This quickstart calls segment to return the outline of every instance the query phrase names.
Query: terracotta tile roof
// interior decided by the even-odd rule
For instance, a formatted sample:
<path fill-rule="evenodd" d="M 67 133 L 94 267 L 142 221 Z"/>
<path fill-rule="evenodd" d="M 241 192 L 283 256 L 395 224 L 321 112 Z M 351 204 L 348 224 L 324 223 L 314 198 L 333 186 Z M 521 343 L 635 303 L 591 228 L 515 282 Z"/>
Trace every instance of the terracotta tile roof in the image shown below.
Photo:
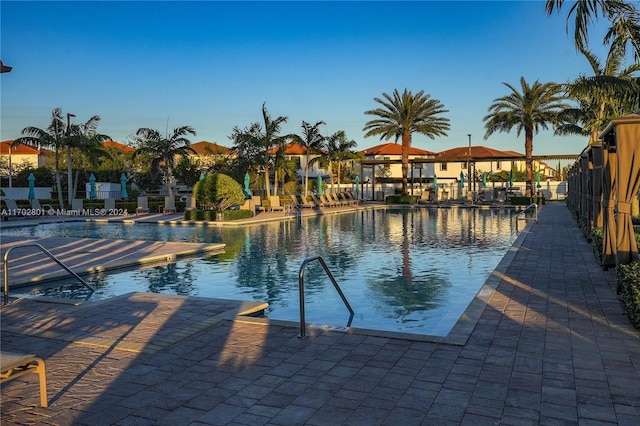
<path fill-rule="evenodd" d="M 471 156 L 476 159 L 489 159 L 493 158 L 518 157 L 522 157 L 522 154 L 512 151 L 502 151 L 483 146 L 476 146 L 471 146 Z M 469 155 L 469 146 L 464 147 L 458 147 L 436 153 L 436 159 L 449 160 L 465 160 Z"/>
<path fill-rule="evenodd" d="M 103 145 L 108 148 L 115 148 L 120 150 L 126 153 L 131 153 L 135 152 L 135 148 L 134 148 L 130 146 L 126 145 L 113 141 L 104 141 Z"/>
<path fill-rule="evenodd" d="M 36 148 L 30 146 L 24 145 L 18 145 L 12 148 L 12 154 L 17 155 L 38 155 L 45 152 L 44 150 L 40 150 Z M 9 155 L 9 148 L 13 140 L 9 140 L 0 142 L 0 154 L 5 155 Z"/>
<path fill-rule="evenodd" d="M 399 156 L 402 155 L 402 145 L 394 143 L 386 143 L 365 149 L 361 151 L 364 155 L 370 156 L 381 155 L 395 155 Z M 409 151 L 409 155 L 414 156 L 427 156 L 436 155 L 436 153 L 431 151 L 424 150 L 410 146 Z"/>
<path fill-rule="evenodd" d="M 229 148 L 211 142 L 205 141 L 201 141 L 194 143 L 190 144 L 190 147 L 196 151 L 199 156 L 214 155 L 225 155 L 229 154 Z"/>

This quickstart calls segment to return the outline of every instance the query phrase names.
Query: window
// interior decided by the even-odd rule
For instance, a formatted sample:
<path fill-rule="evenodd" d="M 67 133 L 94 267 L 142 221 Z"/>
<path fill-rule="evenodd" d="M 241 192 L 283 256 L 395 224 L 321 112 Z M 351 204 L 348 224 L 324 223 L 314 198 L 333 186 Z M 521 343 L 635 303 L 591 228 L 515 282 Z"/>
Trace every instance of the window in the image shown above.
<path fill-rule="evenodd" d="M 467 169 L 467 163 L 466 161 L 461 163 L 461 168 L 462 170 Z"/>
<path fill-rule="evenodd" d="M 497 170 L 501 170 L 502 169 L 501 165 L 501 161 L 496 161 L 496 168 Z"/>
<path fill-rule="evenodd" d="M 446 162 L 444 163 L 440 163 L 440 170 L 442 171 L 446 171 L 447 169 L 447 164 Z"/>

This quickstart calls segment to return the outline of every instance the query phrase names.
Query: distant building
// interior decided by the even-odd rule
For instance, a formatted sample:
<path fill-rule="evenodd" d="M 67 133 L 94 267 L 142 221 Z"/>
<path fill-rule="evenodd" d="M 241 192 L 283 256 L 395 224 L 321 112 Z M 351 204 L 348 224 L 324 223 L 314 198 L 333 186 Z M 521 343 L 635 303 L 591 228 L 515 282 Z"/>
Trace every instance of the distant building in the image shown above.
<path fill-rule="evenodd" d="M 19 145 L 11 147 L 13 140 L 8 140 L 0 142 L 0 161 L 3 175 L 7 176 L 9 171 L 8 168 L 10 162 L 15 176 L 15 171 L 26 167 L 37 168 L 43 166 L 45 163 L 44 155 L 50 151 L 43 149 L 39 149 L 25 145 Z"/>

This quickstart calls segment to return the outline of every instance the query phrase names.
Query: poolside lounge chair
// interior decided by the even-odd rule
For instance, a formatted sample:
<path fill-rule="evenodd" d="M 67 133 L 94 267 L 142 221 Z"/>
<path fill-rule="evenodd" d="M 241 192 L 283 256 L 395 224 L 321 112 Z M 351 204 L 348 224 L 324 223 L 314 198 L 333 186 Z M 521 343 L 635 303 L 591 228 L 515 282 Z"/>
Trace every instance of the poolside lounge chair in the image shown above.
<path fill-rule="evenodd" d="M 259 196 L 252 196 L 252 200 L 254 204 L 255 210 L 256 211 L 266 211 L 266 207 L 262 205 L 261 197 Z"/>
<path fill-rule="evenodd" d="M 319 197 L 315 194 L 311 194 L 311 196 L 316 206 L 316 207 L 320 208 L 325 207 L 329 207 L 329 204 L 328 204 L 324 201 L 318 198 Z"/>
<path fill-rule="evenodd" d="M 115 201 L 117 201 L 113 198 L 108 198 L 104 200 L 104 208 L 107 210 L 113 212 L 111 211 L 115 210 Z"/>
<path fill-rule="evenodd" d="M 428 191 L 423 191 L 419 200 L 418 199 L 418 204 L 429 204 L 431 201 L 430 192 Z"/>
<path fill-rule="evenodd" d="M 307 199 L 307 197 L 300 195 L 299 197 L 301 205 L 304 207 L 312 208 L 312 209 L 317 207 Z"/>
<path fill-rule="evenodd" d="M 283 211 L 284 213 L 285 208 L 280 203 L 280 197 L 278 196 L 271 196 L 269 197 L 270 205 L 270 211 Z"/>
<path fill-rule="evenodd" d="M 294 195 L 290 195 L 293 202 L 295 208 L 301 209 L 306 208 L 315 208 L 312 204 L 307 202 L 305 197 L 301 196 L 299 201 L 298 196 Z"/>
<path fill-rule="evenodd" d="M 32 209 L 37 210 L 41 210 L 42 208 L 41 204 L 40 204 L 38 199 L 32 199 L 31 201 L 31 205 Z"/>
<path fill-rule="evenodd" d="M 348 197 L 348 196 L 346 193 L 342 192 L 336 195 L 346 204 L 349 205 L 357 205 L 358 203 L 358 201 L 352 198 Z"/>
<path fill-rule="evenodd" d="M 30 373 L 38 374 L 39 378 L 40 396 L 40 403 L 42 407 L 48 407 L 47 389 L 46 380 L 46 371 L 45 362 L 40 358 L 33 355 L 28 355 L 2 351 L 0 354 L 0 383 L 4 383 Z"/>
<path fill-rule="evenodd" d="M 6 211 L 3 211 L 2 220 L 7 220 L 11 217 L 18 217 L 19 215 L 18 213 L 19 211 L 16 200 L 10 199 L 3 199 L 4 204 L 5 202 L 6 207 Z M 5 210 L 4 207 L 3 210 Z"/>
<path fill-rule="evenodd" d="M 136 215 L 141 214 L 145 214 L 149 213 L 148 201 L 148 197 L 146 196 L 139 196 L 138 199 L 136 211 Z"/>
<path fill-rule="evenodd" d="M 174 213 L 176 212 L 175 201 L 175 196 L 165 196 L 165 204 L 163 208 L 163 213 Z"/>
<path fill-rule="evenodd" d="M 83 199 L 73 199 L 72 202 L 72 210 L 78 211 L 82 211 L 83 209 Z"/>
<path fill-rule="evenodd" d="M 332 193 L 327 195 L 327 197 L 331 200 L 333 200 L 335 204 L 341 206 L 345 206 L 349 204 L 349 203 L 343 200 L 338 197 L 338 194 L 334 193 Z"/>

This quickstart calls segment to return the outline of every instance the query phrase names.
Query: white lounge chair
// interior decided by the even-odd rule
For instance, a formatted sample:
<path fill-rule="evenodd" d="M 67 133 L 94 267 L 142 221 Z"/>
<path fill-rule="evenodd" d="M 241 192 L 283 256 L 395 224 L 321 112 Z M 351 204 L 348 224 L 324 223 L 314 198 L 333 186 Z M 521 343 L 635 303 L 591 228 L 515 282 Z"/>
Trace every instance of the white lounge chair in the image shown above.
<path fill-rule="evenodd" d="M 146 196 L 139 196 L 138 199 L 136 211 L 136 215 L 139 214 L 145 214 L 149 213 L 148 201 L 148 197 Z"/>
<path fill-rule="evenodd" d="M 284 208 L 285 207 L 280 204 L 280 197 L 278 196 L 271 196 L 269 197 L 270 207 L 270 211 L 283 211 L 284 213 Z"/>

